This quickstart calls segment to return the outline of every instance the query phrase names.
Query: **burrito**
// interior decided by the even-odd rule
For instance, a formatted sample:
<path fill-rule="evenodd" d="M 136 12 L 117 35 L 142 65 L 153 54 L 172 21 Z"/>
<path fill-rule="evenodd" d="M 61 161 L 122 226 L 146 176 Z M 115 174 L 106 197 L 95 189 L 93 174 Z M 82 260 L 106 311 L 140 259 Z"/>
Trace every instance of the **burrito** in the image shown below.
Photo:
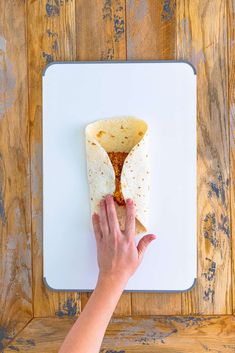
<path fill-rule="evenodd" d="M 136 234 L 146 232 L 148 228 L 149 204 L 150 182 L 149 153 L 148 148 L 148 126 L 145 121 L 134 117 L 124 116 L 100 120 L 87 125 L 85 132 L 86 138 L 87 171 L 90 194 L 91 212 L 99 213 L 99 208 L 100 200 L 108 194 L 113 195 L 121 231 L 125 229 L 125 210 L 126 200 L 129 198 L 133 199 L 136 209 Z"/>

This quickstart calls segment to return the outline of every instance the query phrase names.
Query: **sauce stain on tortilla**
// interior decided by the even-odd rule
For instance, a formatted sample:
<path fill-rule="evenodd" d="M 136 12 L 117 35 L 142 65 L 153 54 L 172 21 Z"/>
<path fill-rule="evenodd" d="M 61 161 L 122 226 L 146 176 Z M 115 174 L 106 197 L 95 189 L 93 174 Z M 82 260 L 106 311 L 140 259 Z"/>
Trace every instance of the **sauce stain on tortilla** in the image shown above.
<path fill-rule="evenodd" d="M 106 131 L 100 130 L 96 135 L 97 138 L 101 138 L 105 133 L 106 135 Z"/>

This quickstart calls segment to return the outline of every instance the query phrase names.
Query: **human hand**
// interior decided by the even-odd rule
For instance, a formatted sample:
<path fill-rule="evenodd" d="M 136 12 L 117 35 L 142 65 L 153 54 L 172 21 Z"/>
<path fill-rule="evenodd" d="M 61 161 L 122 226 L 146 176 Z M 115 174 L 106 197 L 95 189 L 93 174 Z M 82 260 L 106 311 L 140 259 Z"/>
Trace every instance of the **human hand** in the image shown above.
<path fill-rule="evenodd" d="M 144 235 L 136 247 L 134 240 L 135 234 L 135 206 L 133 200 L 129 199 L 126 202 L 126 221 L 125 230 L 123 233 L 120 229 L 113 198 L 110 194 L 100 201 L 100 210 L 99 214 L 93 214 L 92 219 L 96 239 L 97 249 L 97 257 L 99 269 L 99 278 L 103 278 L 116 279 L 114 280 L 125 284 L 135 271 L 141 262 L 145 251 L 151 241 L 157 237 L 152 234 Z"/>

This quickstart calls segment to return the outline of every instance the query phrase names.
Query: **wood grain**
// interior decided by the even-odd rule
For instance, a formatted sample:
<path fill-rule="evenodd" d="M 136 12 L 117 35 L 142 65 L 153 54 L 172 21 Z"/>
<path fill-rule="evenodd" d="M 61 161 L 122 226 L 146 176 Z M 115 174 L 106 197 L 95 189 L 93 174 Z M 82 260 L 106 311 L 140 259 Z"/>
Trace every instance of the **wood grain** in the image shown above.
<path fill-rule="evenodd" d="M 175 25 L 176 21 L 176 5 L 175 1 L 170 1 L 168 5 L 163 1 L 155 1 L 127 0 L 127 58 L 134 60 L 165 60 L 176 59 L 175 54 L 175 49 L 176 39 L 175 37 L 176 29 Z M 167 315 L 174 314 L 181 314 L 181 293 L 132 293 L 132 315 L 154 315 L 163 314 Z"/>
<path fill-rule="evenodd" d="M 101 1 L 97 0 L 77 0 L 76 5 L 76 29 L 77 51 L 77 59 L 86 61 L 113 60 L 126 60 L 125 24 L 125 0 L 116 0 L 112 1 L 108 0 Z M 115 316 L 126 315 L 130 315 L 131 311 L 131 295 L 128 293 L 124 293 L 120 299 L 114 314 Z M 90 296 L 89 292 L 81 294 L 82 308 L 83 309 Z"/>
<path fill-rule="evenodd" d="M 230 126 L 230 168 L 231 190 L 231 224 L 232 246 L 232 280 L 233 302 L 233 314 L 235 314 L 235 250 L 235 238 L 234 234 L 235 230 L 235 3 L 233 0 L 229 0 L 228 3 L 228 68 L 229 86 L 228 109 Z"/>
<path fill-rule="evenodd" d="M 162 316 L 154 317 L 114 318 L 109 325 L 102 346 L 101 353 L 127 353 L 131 352 L 140 353 L 148 352 L 169 353 L 174 353 L 178 352 L 185 353 L 194 353 L 217 352 L 230 353 L 234 352 L 235 338 L 234 334 L 235 328 L 235 320 L 233 316 L 210 317 L 194 317 L 172 316 L 166 317 Z M 60 346 L 66 335 L 74 322 L 74 319 L 43 318 L 41 319 L 34 319 L 16 338 L 8 347 L 5 351 L 6 353 L 15 351 L 37 353 L 57 353 Z"/>
<path fill-rule="evenodd" d="M 17 332 L 23 328 L 32 317 L 32 284 L 31 261 L 31 243 L 30 181 L 29 154 L 29 139 L 27 85 L 27 62 L 26 47 L 25 6 L 24 2 L 17 0 L 13 2 L 0 1 L 0 286 L 1 290 L 0 301 L 0 352 L 3 347 Z"/>
<path fill-rule="evenodd" d="M 226 2 L 221 0 L 213 1 L 200 0 L 188 1 L 180 0 L 177 7 L 177 58 L 188 60 L 196 66 L 198 83 L 197 98 L 197 135 L 198 155 L 197 174 L 198 206 L 197 210 L 198 214 L 198 278 L 196 287 L 189 293 L 182 294 L 182 314 L 228 314 L 232 313 L 231 280 L 231 245 L 230 222 L 230 186 L 229 163 L 229 138 L 228 103 L 228 74 L 227 43 L 227 15 Z"/>
<path fill-rule="evenodd" d="M 86 61 L 95 60 L 126 60 L 125 19 L 125 0 L 76 0 L 76 26 L 77 48 L 77 60 L 88 60 Z"/>
<path fill-rule="evenodd" d="M 80 311 L 80 297 L 79 293 L 59 292 L 53 292 L 47 289 L 43 283 L 42 264 L 42 188 L 42 100 L 42 89 L 41 85 L 42 77 L 42 71 L 48 63 L 53 61 L 76 60 L 75 15 L 75 1 L 48 1 L 50 0 L 37 1 L 29 0 L 27 9 L 28 45 L 28 63 L 29 85 L 29 108 L 30 130 L 31 168 L 32 181 L 31 186 L 32 208 L 32 228 L 33 250 L 33 276 L 34 298 L 34 314 L 36 317 L 51 316 L 55 315 L 61 317 L 77 315 Z"/>
<path fill-rule="evenodd" d="M 176 0 L 164 1 L 158 1 L 148 0 L 144 1 L 140 0 L 126 0 L 127 22 L 127 59 L 140 60 L 171 60 L 175 59 L 176 31 L 175 32 L 176 18 Z"/>

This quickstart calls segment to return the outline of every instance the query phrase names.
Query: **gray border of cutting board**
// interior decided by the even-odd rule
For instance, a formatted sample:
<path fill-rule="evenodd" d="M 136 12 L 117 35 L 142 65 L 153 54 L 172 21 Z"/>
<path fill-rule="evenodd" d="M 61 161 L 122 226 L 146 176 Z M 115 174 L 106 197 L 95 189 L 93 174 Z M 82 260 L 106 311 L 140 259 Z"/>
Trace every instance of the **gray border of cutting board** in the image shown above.
<path fill-rule="evenodd" d="M 111 61 L 54 61 L 47 64 L 42 71 L 42 80 L 45 75 L 46 71 L 49 67 L 53 65 L 64 64 L 101 64 L 132 63 L 183 63 L 189 65 L 192 69 L 195 75 L 197 75 L 196 69 L 192 63 L 188 61 L 184 60 L 144 60 L 146 61 L 140 60 L 113 60 L 115 61 L 109 60 Z M 198 278 L 194 278 L 192 285 L 188 288 L 184 290 L 124 290 L 124 292 L 129 293 L 137 292 L 144 293 L 182 293 L 187 292 L 192 290 L 196 284 Z M 43 277 L 43 280 L 45 287 L 51 291 L 58 292 L 92 292 L 94 289 L 85 289 L 81 290 L 77 289 L 57 289 L 50 287 L 47 282 L 46 277 Z M 196 231 L 196 250 L 198 255 L 198 245 L 197 228 Z M 42 110 L 42 147 L 43 145 L 43 108 Z M 42 172 L 42 179 L 43 177 L 43 147 L 41 151 L 42 153 L 42 166 L 41 164 Z M 198 276 L 198 258 L 196 259 L 197 271 Z M 43 244 L 44 235 L 42 238 L 42 249 L 44 249 Z M 42 95 L 42 108 L 43 106 L 43 93 Z M 43 262 L 43 274 L 44 272 L 44 260 Z M 196 112 L 197 110 L 197 100 L 196 102 Z M 42 218 L 42 225 L 43 223 L 43 217 Z M 43 216 L 43 211 L 41 215 Z M 197 113 L 196 118 L 197 120 Z M 196 169 L 197 171 L 197 164 Z M 42 86 L 43 89 L 43 83 Z M 43 254 L 44 257 L 44 251 Z M 196 124 L 197 126 L 197 121 Z"/>

